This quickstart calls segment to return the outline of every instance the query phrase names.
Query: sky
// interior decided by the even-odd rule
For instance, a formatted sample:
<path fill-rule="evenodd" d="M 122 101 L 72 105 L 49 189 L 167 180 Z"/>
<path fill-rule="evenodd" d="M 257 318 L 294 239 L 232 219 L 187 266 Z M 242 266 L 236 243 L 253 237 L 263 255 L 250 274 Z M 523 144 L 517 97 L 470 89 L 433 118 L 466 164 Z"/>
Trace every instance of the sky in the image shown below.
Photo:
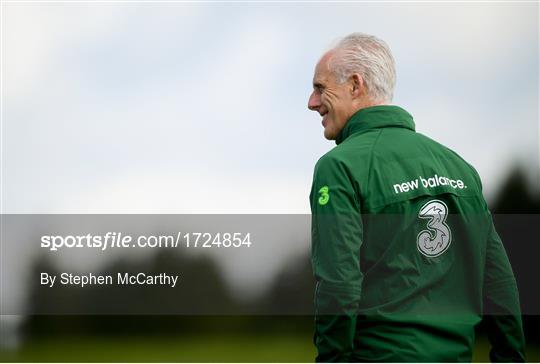
<path fill-rule="evenodd" d="M 312 172 L 317 159 L 336 145 L 324 139 L 320 115 L 307 109 L 314 67 L 322 53 L 338 38 L 357 31 L 372 34 L 388 42 L 396 61 L 397 83 L 393 103 L 407 109 L 415 118 L 417 130 L 458 152 L 479 171 L 487 198 L 494 195 L 512 166 L 523 165 L 533 184 L 540 185 L 538 107 L 539 60 L 538 3 L 421 3 L 417 2 L 399 3 L 256 3 L 26 2 L 11 1 L 2 3 L 1 213 L 8 214 L 174 213 L 179 214 L 308 214 Z M 253 283 L 279 270 L 286 256 L 309 249 L 307 240 L 298 246 L 279 246 L 279 254 L 254 260 L 268 265 L 245 264 L 246 271 L 239 271 L 237 260 L 223 263 L 230 276 L 251 278 Z"/>
<path fill-rule="evenodd" d="M 511 166 L 517 163 L 524 164 L 538 183 L 538 3 L 526 3 L 162 3 L 9 3 L 3 7 L 2 213 L 309 213 L 308 195 L 315 161 L 335 144 L 324 139 L 319 115 L 307 109 L 314 66 L 320 56 L 337 38 L 356 31 L 377 35 L 389 44 L 396 60 L 398 79 L 393 103 L 407 109 L 415 118 L 418 130 L 455 150 L 479 170 L 487 196 L 494 193 Z"/>

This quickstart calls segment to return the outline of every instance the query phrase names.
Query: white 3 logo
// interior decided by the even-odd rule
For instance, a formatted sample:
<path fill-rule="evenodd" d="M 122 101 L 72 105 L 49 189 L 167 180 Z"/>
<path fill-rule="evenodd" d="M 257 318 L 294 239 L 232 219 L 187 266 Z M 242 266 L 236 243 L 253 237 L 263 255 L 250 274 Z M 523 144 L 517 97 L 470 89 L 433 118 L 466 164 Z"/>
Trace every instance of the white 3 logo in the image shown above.
<path fill-rule="evenodd" d="M 449 226 L 445 224 L 447 216 L 448 210 L 447 206 L 441 200 L 433 200 L 426 203 L 419 211 L 418 217 L 424 219 L 429 219 L 427 226 L 428 230 L 424 230 L 419 233 L 417 237 L 417 248 L 422 254 L 428 257 L 436 257 L 444 253 L 450 245 L 451 241 L 451 232 Z"/>

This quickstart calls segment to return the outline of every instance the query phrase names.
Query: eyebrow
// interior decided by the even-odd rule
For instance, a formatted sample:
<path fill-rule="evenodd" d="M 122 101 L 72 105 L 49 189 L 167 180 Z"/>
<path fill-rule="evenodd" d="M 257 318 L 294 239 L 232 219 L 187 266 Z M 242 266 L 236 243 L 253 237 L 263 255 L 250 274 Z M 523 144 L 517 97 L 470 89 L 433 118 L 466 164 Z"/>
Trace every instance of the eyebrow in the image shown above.
<path fill-rule="evenodd" d="M 319 82 L 313 82 L 313 87 L 316 88 L 322 88 L 325 86 Z"/>

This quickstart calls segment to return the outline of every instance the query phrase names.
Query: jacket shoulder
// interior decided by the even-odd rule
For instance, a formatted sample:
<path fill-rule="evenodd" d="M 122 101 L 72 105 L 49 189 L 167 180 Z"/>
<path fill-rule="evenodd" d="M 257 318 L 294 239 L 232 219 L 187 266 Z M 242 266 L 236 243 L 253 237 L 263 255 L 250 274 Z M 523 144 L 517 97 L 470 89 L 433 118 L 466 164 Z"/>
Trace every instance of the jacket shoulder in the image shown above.
<path fill-rule="evenodd" d="M 344 141 L 340 144 L 336 146 L 321 157 L 318 162 L 322 164 L 343 163 L 347 165 L 355 164 L 359 160 L 365 160 L 371 153 L 378 137 L 381 131 L 373 130 L 358 135 L 354 135 Z"/>
<path fill-rule="evenodd" d="M 372 155 L 371 172 L 369 176 L 367 193 L 364 197 L 368 206 L 374 209 L 378 209 L 383 206 L 412 199 L 423 196 L 435 196 L 443 194 L 452 194 L 457 196 L 481 198 L 481 189 L 479 177 L 475 169 L 458 154 L 449 148 L 420 133 L 401 128 L 385 128 L 374 146 Z"/>
<path fill-rule="evenodd" d="M 314 174 L 314 186 L 322 183 L 326 184 L 329 181 L 335 182 L 335 185 L 348 190 L 359 200 L 363 190 L 367 183 L 370 170 L 372 150 L 380 131 L 374 130 L 358 135 L 354 135 L 344 141 L 332 149 L 321 157 L 316 164 Z"/>
<path fill-rule="evenodd" d="M 447 146 L 436 141 L 420 133 L 417 133 L 419 137 L 423 138 L 426 142 L 431 143 L 437 148 L 444 150 L 447 155 L 452 157 L 459 163 L 461 163 L 462 168 L 468 170 L 475 178 L 481 191 L 481 180 L 479 175 L 477 171 L 472 164 L 465 160 L 462 156 L 452 149 Z"/>

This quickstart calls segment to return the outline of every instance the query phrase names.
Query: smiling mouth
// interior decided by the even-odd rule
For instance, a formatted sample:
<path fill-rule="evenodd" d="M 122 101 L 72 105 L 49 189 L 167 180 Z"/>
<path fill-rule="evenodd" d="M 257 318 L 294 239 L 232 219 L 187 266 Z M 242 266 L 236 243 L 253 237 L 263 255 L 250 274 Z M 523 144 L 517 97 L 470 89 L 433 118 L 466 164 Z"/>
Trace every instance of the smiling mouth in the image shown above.
<path fill-rule="evenodd" d="M 326 117 L 327 113 L 325 113 L 321 115 L 322 117 L 322 123 L 323 127 L 326 127 Z"/>

